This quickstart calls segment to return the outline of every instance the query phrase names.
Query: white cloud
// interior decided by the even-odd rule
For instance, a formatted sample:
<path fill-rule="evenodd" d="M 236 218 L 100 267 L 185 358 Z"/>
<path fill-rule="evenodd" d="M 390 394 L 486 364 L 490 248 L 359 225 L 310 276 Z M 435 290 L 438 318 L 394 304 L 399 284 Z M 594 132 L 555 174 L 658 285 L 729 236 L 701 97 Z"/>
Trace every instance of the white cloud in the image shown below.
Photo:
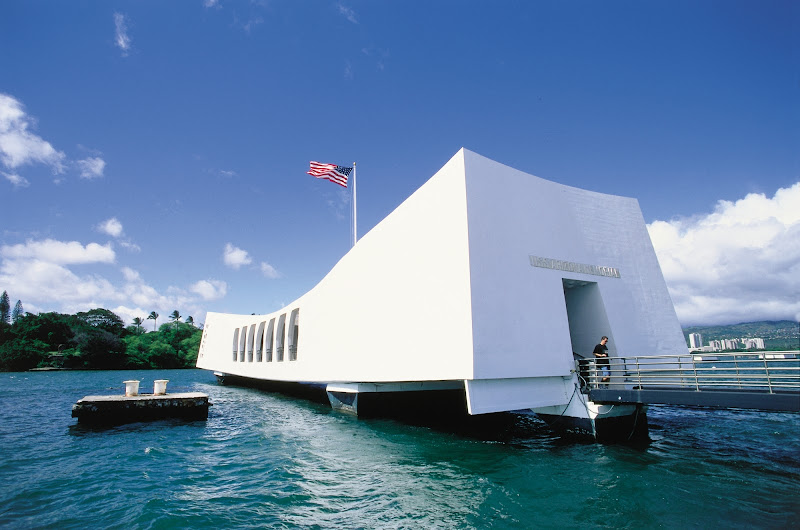
<path fill-rule="evenodd" d="M 221 7 L 218 0 L 204 0 L 203 3 L 204 7 L 209 8 L 214 7 L 218 8 Z"/>
<path fill-rule="evenodd" d="M 344 219 L 349 215 L 351 195 L 347 190 L 340 188 L 336 190 L 324 192 L 324 196 L 329 209 L 337 219 Z"/>
<path fill-rule="evenodd" d="M 35 128 L 36 120 L 26 114 L 23 104 L 12 96 L 0 93 L 0 164 L 11 171 L 26 165 L 43 164 L 49 167 L 55 175 L 63 175 L 66 165 L 79 169 L 81 178 L 89 179 L 102 177 L 106 162 L 97 155 L 73 162 L 68 162 L 65 154 L 57 150 L 48 142 L 33 132 Z M 17 188 L 29 186 L 30 182 L 15 171 L 2 174 Z M 61 183 L 63 179 L 59 177 L 54 180 L 56 184 Z"/>
<path fill-rule="evenodd" d="M 108 307 L 108 309 L 118 316 L 128 325 L 133 325 L 133 319 L 137 317 L 142 319 L 141 329 L 148 330 L 152 329 L 154 323 L 145 319 L 153 309 L 146 309 L 138 307 L 133 308 L 123 304 L 121 304 L 114 307 Z M 158 322 L 162 323 L 166 322 L 163 319 L 159 318 Z M 77 311 L 70 311 L 71 314 Z"/>
<path fill-rule="evenodd" d="M 207 301 L 219 299 L 225 296 L 227 292 L 227 285 L 224 281 L 212 280 L 201 280 L 190 286 L 190 291 L 200 295 L 203 299 Z"/>
<path fill-rule="evenodd" d="M 243 29 L 245 33 L 249 34 L 260 24 L 264 23 L 264 19 L 260 16 L 250 17 L 246 22 L 242 22 L 235 12 L 233 15 L 233 22 L 232 27 L 238 27 Z"/>
<path fill-rule="evenodd" d="M 13 170 L 21 166 L 36 163 L 40 163 L 50 166 L 54 173 L 62 173 L 64 169 L 65 154 L 57 150 L 48 142 L 31 132 L 36 122 L 27 115 L 21 102 L 8 95 L 0 93 L 0 161 L 6 168 Z"/>
<path fill-rule="evenodd" d="M 119 243 L 123 248 L 132 252 L 140 252 L 142 248 L 138 245 L 129 241 L 125 240 L 120 240 Z"/>
<path fill-rule="evenodd" d="M 230 243 L 226 243 L 223 255 L 223 259 L 225 264 L 230 267 L 237 270 L 244 266 L 252 264 L 253 260 L 248 252 L 235 246 Z M 257 266 L 261 272 L 265 277 L 273 279 L 281 277 L 280 273 L 271 265 L 266 262 L 262 262 Z"/>
<path fill-rule="evenodd" d="M 143 279 L 139 277 L 135 280 L 127 282 L 120 287 L 120 294 L 114 298 L 127 300 L 139 306 L 152 308 L 158 312 L 165 311 L 172 305 L 168 297 L 159 293 L 157 289 L 145 283 Z"/>
<path fill-rule="evenodd" d="M 351 8 L 346 6 L 341 3 L 337 5 L 339 13 L 345 17 L 349 21 L 354 24 L 358 24 L 358 20 L 357 20 L 355 11 Z"/>
<path fill-rule="evenodd" d="M 720 201 L 712 213 L 668 221 L 656 221 L 647 226 L 680 321 L 684 324 L 725 324 L 745 321 L 779 319 L 800 319 L 800 181 L 791 187 L 779 189 L 772 198 L 759 194 L 750 194 L 736 202 Z"/>
<path fill-rule="evenodd" d="M 6 179 L 16 188 L 28 187 L 30 183 L 27 179 L 17 174 L 11 174 L 2 172 Z"/>
<path fill-rule="evenodd" d="M 74 313 L 100 307 L 108 308 L 128 322 L 135 317 L 145 317 L 154 310 L 164 316 L 176 309 L 188 316 L 192 314 L 199 323 L 205 313 L 203 302 L 224 297 L 227 291 L 227 284 L 216 280 L 203 280 L 191 285 L 187 289 L 171 286 L 161 291 L 146 283 L 138 271 L 126 266 L 120 267 L 121 279 L 111 280 L 102 275 L 102 267 L 115 262 L 115 256 L 109 245 L 103 246 L 96 243 L 90 243 L 84 246 L 77 242 L 64 242 L 52 240 L 44 240 L 0 247 L 0 285 L 17 299 L 21 299 L 29 311 L 58 311 L 66 313 Z M 95 266 L 92 273 L 79 274 L 69 268 L 73 265 Z"/>
<path fill-rule="evenodd" d="M 85 159 L 77 161 L 76 164 L 80 170 L 80 177 L 86 179 L 90 179 L 103 177 L 104 169 L 106 164 L 104 160 L 98 157 L 89 157 Z"/>
<path fill-rule="evenodd" d="M 230 243 L 226 243 L 223 256 L 224 263 L 230 267 L 237 270 L 244 265 L 248 265 L 252 263 L 252 259 L 246 251 L 234 246 Z"/>
<path fill-rule="evenodd" d="M 28 240 L 25 244 L 7 245 L 0 247 L 0 257 L 15 260 L 40 260 L 59 265 L 101 263 L 113 263 L 115 259 L 115 254 L 110 245 L 100 245 L 96 243 L 90 243 L 85 246 L 76 241 L 65 242 L 49 239 L 39 241 Z"/>
<path fill-rule="evenodd" d="M 376 68 L 381 71 L 385 70 L 385 61 L 390 57 L 389 51 L 381 48 L 370 47 L 362 48 L 362 52 L 365 56 L 370 57 L 374 57 L 376 60 Z"/>
<path fill-rule="evenodd" d="M 120 221 L 116 217 L 112 217 L 104 221 L 98 225 L 97 229 L 101 232 L 116 238 L 120 237 L 123 233 L 123 227 Z"/>
<path fill-rule="evenodd" d="M 262 274 L 266 277 L 271 279 L 275 279 L 280 278 L 280 274 L 273 266 L 266 262 L 261 262 L 260 267 Z"/>
<path fill-rule="evenodd" d="M 121 270 L 123 274 L 124 279 L 128 282 L 140 282 L 142 281 L 139 273 L 133 269 L 124 266 Z"/>
<path fill-rule="evenodd" d="M 117 287 L 115 292 L 108 296 L 106 300 L 112 300 L 120 304 L 112 310 L 127 322 L 131 322 L 133 318 L 138 317 L 145 320 L 151 311 L 156 311 L 160 316 L 158 322 L 152 322 L 153 327 L 167 322 L 167 315 L 176 309 L 185 316 L 194 315 L 197 321 L 205 311 L 201 304 L 201 300 L 193 293 L 191 286 L 188 291 L 174 286 L 169 286 L 164 294 L 147 284 L 138 272 L 125 266 L 122 271 L 125 280 L 123 284 Z M 111 306 L 106 302 L 107 306 Z"/>
<path fill-rule="evenodd" d="M 122 51 L 122 56 L 127 56 L 131 46 L 131 39 L 128 34 L 127 21 L 125 15 L 118 13 L 114 13 L 115 33 L 115 43 Z"/>
<path fill-rule="evenodd" d="M 262 17 L 256 17 L 247 21 L 243 26 L 244 31 L 248 34 L 257 26 L 263 23 L 264 21 Z"/>
<path fill-rule="evenodd" d="M 123 224 L 115 217 L 112 217 L 102 222 L 95 227 L 97 231 L 108 235 L 117 239 L 116 244 L 119 244 L 123 248 L 131 252 L 139 252 L 142 250 L 139 246 L 128 239 L 121 239 L 124 234 Z"/>
<path fill-rule="evenodd" d="M 92 275 L 78 276 L 62 264 L 44 259 L 36 258 L 27 259 L 3 259 L 0 265 L 0 284 L 8 287 L 8 292 L 13 292 L 15 297 L 36 306 L 51 304 L 54 300 L 63 305 L 76 304 L 84 301 L 89 303 L 114 290 L 111 284 L 103 278 Z M 84 305 L 85 309 L 92 309 Z"/>

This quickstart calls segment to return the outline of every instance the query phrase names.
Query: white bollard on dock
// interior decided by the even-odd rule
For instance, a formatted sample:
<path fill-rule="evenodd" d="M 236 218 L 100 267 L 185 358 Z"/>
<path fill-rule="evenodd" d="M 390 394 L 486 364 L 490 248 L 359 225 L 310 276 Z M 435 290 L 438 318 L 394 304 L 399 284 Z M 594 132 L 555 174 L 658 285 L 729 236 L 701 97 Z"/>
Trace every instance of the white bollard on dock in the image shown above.
<path fill-rule="evenodd" d="M 154 388 L 153 395 L 166 395 L 166 386 L 169 380 L 160 379 L 162 380 L 154 380 Z"/>
<path fill-rule="evenodd" d="M 129 380 L 122 382 L 126 385 L 125 396 L 137 396 L 138 394 L 140 380 Z"/>

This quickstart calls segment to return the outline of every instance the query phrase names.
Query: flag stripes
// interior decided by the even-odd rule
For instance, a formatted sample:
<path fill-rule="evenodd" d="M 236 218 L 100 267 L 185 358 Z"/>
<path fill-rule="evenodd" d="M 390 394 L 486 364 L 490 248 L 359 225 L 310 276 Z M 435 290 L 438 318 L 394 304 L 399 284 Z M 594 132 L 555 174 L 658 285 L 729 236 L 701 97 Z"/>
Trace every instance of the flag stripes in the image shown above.
<path fill-rule="evenodd" d="M 317 178 L 325 179 L 347 188 L 348 177 L 353 168 L 340 166 L 333 164 L 322 163 L 311 161 L 310 164 L 310 169 L 306 173 Z"/>

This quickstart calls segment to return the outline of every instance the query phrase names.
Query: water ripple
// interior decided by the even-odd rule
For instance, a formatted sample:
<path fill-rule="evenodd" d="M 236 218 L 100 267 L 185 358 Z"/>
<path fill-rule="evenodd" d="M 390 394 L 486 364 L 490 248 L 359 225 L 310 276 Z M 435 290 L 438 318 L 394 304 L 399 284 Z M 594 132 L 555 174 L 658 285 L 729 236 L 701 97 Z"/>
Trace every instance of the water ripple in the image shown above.
<path fill-rule="evenodd" d="M 535 415 L 523 413 L 484 418 L 456 426 L 416 425 L 383 419 L 363 420 L 332 412 L 329 407 L 257 390 L 217 386 L 209 373 L 191 370 L 153 373 L 79 372 L 0 374 L 0 398 L 6 412 L 0 430 L 4 451 L 0 466 L 0 526 L 12 528 L 287 528 L 505 528 L 578 526 L 588 528 L 693 527 L 789 527 L 800 515 L 795 493 L 800 485 L 800 427 L 797 415 L 655 407 L 649 411 L 652 443 L 639 447 L 596 444 L 556 437 Z M 68 416 L 72 403 L 84 395 L 121 392 L 123 379 L 147 379 L 169 378 L 170 389 L 208 392 L 214 405 L 206 422 L 165 421 L 88 429 Z"/>

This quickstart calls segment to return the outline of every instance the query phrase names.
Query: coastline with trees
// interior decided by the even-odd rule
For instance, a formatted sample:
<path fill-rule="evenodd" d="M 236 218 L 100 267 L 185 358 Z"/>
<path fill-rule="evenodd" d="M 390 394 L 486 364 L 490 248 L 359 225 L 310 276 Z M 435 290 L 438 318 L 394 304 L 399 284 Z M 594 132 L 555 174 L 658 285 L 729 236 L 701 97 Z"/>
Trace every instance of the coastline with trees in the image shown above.
<path fill-rule="evenodd" d="M 126 326 L 122 319 L 110 310 L 99 308 L 73 314 L 63 314 L 54 312 L 33 314 L 23 312 L 21 301 L 11 310 L 8 294 L 4 291 L 0 297 L 0 371 L 24 371 L 34 369 L 151 369 L 194 368 L 203 329 L 195 325 L 193 317 L 189 316 L 183 321 L 178 310 L 173 311 L 169 321 L 157 327 L 158 314 L 154 311 L 146 318 L 154 320 L 153 331 L 146 331 L 143 318 L 135 317 L 132 325 Z"/>

